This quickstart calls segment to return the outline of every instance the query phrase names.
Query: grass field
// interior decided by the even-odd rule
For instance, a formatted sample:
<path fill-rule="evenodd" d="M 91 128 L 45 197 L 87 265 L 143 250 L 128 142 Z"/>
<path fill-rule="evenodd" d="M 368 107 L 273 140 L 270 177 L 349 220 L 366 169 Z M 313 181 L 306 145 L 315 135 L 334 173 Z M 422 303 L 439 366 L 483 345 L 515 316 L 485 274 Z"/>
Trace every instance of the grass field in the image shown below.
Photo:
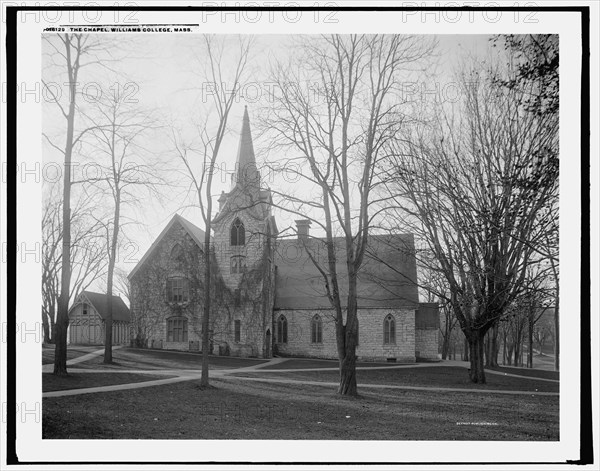
<path fill-rule="evenodd" d="M 65 377 L 57 377 L 50 373 L 44 373 L 42 376 L 42 382 L 43 392 L 86 388 L 119 384 L 135 383 L 170 378 L 174 376 L 162 375 L 141 374 L 127 373 L 72 373 Z"/>
<path fill-rule="evenodd" d="M 466 368 L 447 366 L 398 369 L 362 370 L 357 371 L 357 383 L 378 384 L 385 384 L 403 386 L 423 386 L 453 388 L 528 391 L 559 392 L 559 384 L 554 382 L 538 381 L 534 378 L 519 378 L 511 376 L 502 376 L 489 373 L 486 376 L 486 384 L 475 384 L 469 381 Z M 294 380 L 333 382 L 339 381 L 339 373 L 335 371 L 312 371 L 270 372 L 265 369 L 264 371 L 232 373 L 232 376 L 275 378 L 286 378 Z"/>
<path fill-rule="evenodd" d="M 102 346 L 69 346 L 67 350 L 67 360 L 70 360 L 103 348 Z M 44 345 L 42 348 L 42 364 L 52 364 L 54 360 L 54 353 L 55 345 Z"/>
<path fill-rule="evenodd" d="M 369 391 L 364 389 L 359 399 L 345 399 L 335 396 L 331 387 L 258 383 L 246 384 L 231 380 L 213 380 L 214 388 L 200 389 L 197 381 L 133 390 L 43 399 L 43 438 L 183 439 L 319 439 L 380 440 L 558 440 L 558 397 L 509 396 L 388 390 Z"/>
<path fill-rule="evenodd" d="M 557 394 L 559 383 L 540 379 L 558 379 L 558 373 L 500 367 L 499 372 L 525 376 L 519 377 L 487 373 L 487 385 L 475 385 L 468 381 L 466 368 L 442 363 L 407 367 L 373 369 L 390 364 L 360 363 L 357 373 L 360 398 L 345 398 L 336 396 L 334 383 L 338 382 L 337 361 L 292 359 L 265 364 L 265 360 L 222 357 L 210 357 L 211 387 L 203 389 L 196 378 L 180 382 L 126 390 L 43 398 L 42 434 L 44 439 L 288 439 L 407 440 L 559 440 L 559 395 L 499 394 L 490 390 L 545 392 Z M 73 365 L 71 374 L 63 378 L 47 373 L 43 375 L 44 392 L 150 381 L 180 375 L 195 375 L 200 369 L 200 354 L 127 348 L 114 350 L 115 365 L 103 365 L 101 355 Z M 389 388 L 368 388 L 366 384 L 428 388 L 420 391 Z M 99 348 L 70 348 L 71 359 Z M 439 391 L 434 388 L 457 388 L 465 391 Z M 52 360 L 50 349 L 42 361 Z M 167 375 L 159 374 L 157 370 L 167 370 Z M 271 378 L 285 383 L 267 382 Z"/>
<path fill-rule="evenodd" d="M 201 368 L 201 355 L 197 353 L 193 353 L 162 350 L 139 349 L 126 347 L 118 349 L 113 351 L 113 358 L 114 364 L 105 365 L 101 356 L 77 364 L 77 368 L 118 370 L 129 369 L 145 369 L 149 370 L 164 369 L 188 369 L 197 370 Z M 247 367 L 266 363 L 267 360 L 228 357 L 210 356 L 210 368 L 227 369 Z"/>

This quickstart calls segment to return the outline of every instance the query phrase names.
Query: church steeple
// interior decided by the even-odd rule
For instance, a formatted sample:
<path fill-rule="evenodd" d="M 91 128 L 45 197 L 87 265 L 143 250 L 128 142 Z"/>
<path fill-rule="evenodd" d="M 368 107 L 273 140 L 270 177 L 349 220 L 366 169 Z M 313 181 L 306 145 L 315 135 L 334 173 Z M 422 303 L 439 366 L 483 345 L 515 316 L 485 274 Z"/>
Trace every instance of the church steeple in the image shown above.
<path fill-rule="evenodd" d="M 235 170 L 232 183 L 233 187 L 239 185 L 248 190 L 252 188 L 258 189 L 260 185 L 260 175 L 257 169 L 250 126 L 250 123 L 247 106 L 245 106 L 241 132 Z"/>

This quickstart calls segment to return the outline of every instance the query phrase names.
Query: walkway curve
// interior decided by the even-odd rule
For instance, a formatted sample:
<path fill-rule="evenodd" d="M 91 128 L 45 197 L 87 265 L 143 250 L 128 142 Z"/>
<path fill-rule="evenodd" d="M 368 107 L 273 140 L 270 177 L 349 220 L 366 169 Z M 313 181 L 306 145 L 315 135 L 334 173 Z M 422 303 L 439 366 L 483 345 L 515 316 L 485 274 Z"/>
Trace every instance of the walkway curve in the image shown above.
<path fill-rule="evenodd" d="M 370 384 L 360 383 L 358 387 L 363 388 L 392 389 L 425 391 L 444 392 L 492 393 L 497 394 L 543 396 L 559 396 L 559 393 L 549 392 L 506 390 L 479 389 L 459 388 L 424 387 L 414 386 L 387 385 L 381 384 Z M 270 378 L 257 378 L 243 377 L 235 376 L 236 380 L 252 381 L 273 383 L 294 384 L 329 386 L 337 387 L 340 383 L 313 381 L 306 381 Z M 221 378 L 228 380 L 233 377 Z"/>
<path fill-rule="evenodd" d="M 46 392 L 42 393 L 42 398 L 70 396 L 84 394 L 136 389 L 201 379 L 201 370 L 172 369 L 156 370 L 141 370 L 137 369 L 125 370 L 110 370 L 73 368 L 69 370 L 74 373 L 122 373 L 176 376 L 171 378 L 131 383 Z M 328 382 L 270 378 L 257 378 L 238 376 L 231 376 L 232 373 L 254 372 L 267 366 L 282 363 L 288 359 L 274 358 L 269 361 L 261 364 L 238 368 L 218 370 L 210 370 L 211 379 L 224 380 L 253 381 L 284 384 L 298 384 L 320 386 L 337 387 L 338 383 Z M 409 386 L 361 383 L 360 388 L 366 388 L 444 392 L 479 393 L 542 396 L 559 396 L 559 393 L 551 392 L 480 389 Z M 377 369 L 397 369 L 411 367 L 439 366 L 439 362 L 430 364 L 382 366 L 378 367 L 357 367 L 362 370 Z M 286 372 L 326 371 L 337 370 L 337 368 L 307 368 L 303 369 L 269 369 L 264 371 L 275 373 Z M 546 381 L 558 382 L 559 381 L 540 378 L 535 378 L 494 371 L 485 371 L 494 374 Z M 104 351 L 100 350 L 83 356 L 88 359 Z M 71 364 L 80 362 L 85 360 L 75 361 L 71 360 Z M 465 365 L 448 365 L 452 366 L 467 366 Z"/>

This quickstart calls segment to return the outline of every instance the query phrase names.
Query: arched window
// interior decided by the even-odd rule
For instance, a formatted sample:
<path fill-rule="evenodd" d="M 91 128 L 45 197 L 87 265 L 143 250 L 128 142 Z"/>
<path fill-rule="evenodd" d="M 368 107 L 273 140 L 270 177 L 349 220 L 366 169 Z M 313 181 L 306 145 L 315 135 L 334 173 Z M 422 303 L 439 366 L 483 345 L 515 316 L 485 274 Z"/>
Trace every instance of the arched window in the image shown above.
<path fill-rule="evenodd" d="M 179 277 L 175 277 L 167 279 L 167 302 L 181 303 L 189 301 L 189 280 L 185 278 Z"/>
<path fill-rule="evenodd" d="M 237 343 L 239 343 L 241 339 L 241 321 L 239 320 L 235 320 L 234 323 L 234 341 Z"/>
<path fill-rule="evenodd" d="M 230 238 L 230 246 L 245 246 L 245 230 L 244 226 L 242 222 L 239 218 L 236 218 L 233 223 L 231 227 Z"/>
<path fill-rule="evenodd" d="M 322 343 L 322 320 L 317 313 L 311 320 L 311 343 Z"/>
<path fill-rule="evenodd" d="M 395 320 L 393 316 L 390 314 L 385 317 L 383 326 L 384 328 L 384 344 L 396 344 L 396 331 Z"/>
<path fill-rule="evenodd" d="M 277 323 L 277 342 L 280 343 L 287 343 L 287 321 L 286 316 L 282 315 L 278 318 Z"/>
<path fill-rule="evenodd" d="M 175 244 L 172 249 L 170 253 L 170 258 L 173 263 L 178 267 L 181 267 L 184 261 L 184 253 L 183 249 L 180 244 Z"/>
<path fill-rule="evenodd" d="M 246 257 L 244 256 L 232 256 L 230 260 L 230 272 L 231 274 L 235 274 L 244 273 L 246 270 Z"/>
<path fill-rule="evenodd" d="M 167 319 L 167 342 L 188 342 L 188 332 L 187 319 L 180 317 L 176 317 Z"/>

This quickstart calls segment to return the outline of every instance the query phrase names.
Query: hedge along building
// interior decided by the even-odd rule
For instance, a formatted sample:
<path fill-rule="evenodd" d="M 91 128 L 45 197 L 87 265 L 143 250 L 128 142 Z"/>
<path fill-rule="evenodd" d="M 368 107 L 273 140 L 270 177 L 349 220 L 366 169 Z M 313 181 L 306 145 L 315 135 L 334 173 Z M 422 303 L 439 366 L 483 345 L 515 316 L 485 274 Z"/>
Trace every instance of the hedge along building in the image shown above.
<path fill-rule="evenodd" d="M 270 357 L 274 354 L 326 358 L 336 358 L 334 314 L 325 292 L 324 280 L 309 256 L 309 252 L 322 262 L 326 254 L 324 241 L 309 235 L 309 221 L 297 220 L 297 239 L 278 239 L 277 223 L 271 212 L 271 191 L 261 188 L 260 174 L 257 170 L 248 114 L 245 110 L 231 191 L 220 195 L 219 210 L 213 221 L 213 279 L 210 294 L 213 298 L 210 325 L 211 351 L 226 355 Z M 437 332 L 439 319 L 431 309 L 419 306 L 413 235 L 371 235 L 360 277 L 358 298 L 359 342 L 357 353 L 360 359 L 413 361 L 417 358 L 437 358 Z M 149 346 L 187 350 L 199 349 L 201 337 L 202 299 L 205 294 L 202 281 L 204 232 L 181 216 L 175 215 L 128 277 L 131 283 L 131 307 L 138 338 L 143 336 Z M 343 243 L 337 247 L 340 284 L 344 286 L 345 268 Z"/>

